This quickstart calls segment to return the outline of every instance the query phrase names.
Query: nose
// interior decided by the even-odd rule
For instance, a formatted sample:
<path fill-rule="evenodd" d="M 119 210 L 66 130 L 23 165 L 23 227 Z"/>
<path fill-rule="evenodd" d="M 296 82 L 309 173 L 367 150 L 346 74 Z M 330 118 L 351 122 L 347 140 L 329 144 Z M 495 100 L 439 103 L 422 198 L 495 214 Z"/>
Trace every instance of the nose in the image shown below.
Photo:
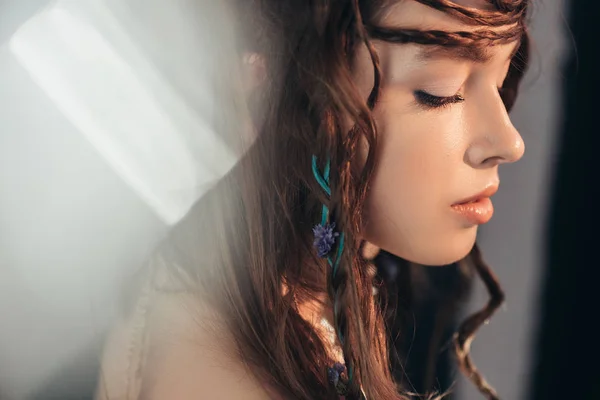
<path fill-rule="evenodd" d="M 465 162 L 475 168 L 485 168 L 502 164 L 515 162 L 522 158 L 525 150 L 525 146 L 522 137 L 512 123 L 497 90 L 494 87 L 492 92 L 488 91 L 486 98 L 476 102 L 472 102 L 471 110 L 466 116 L 470 120 L 472 138 L 465 154 Z"/>

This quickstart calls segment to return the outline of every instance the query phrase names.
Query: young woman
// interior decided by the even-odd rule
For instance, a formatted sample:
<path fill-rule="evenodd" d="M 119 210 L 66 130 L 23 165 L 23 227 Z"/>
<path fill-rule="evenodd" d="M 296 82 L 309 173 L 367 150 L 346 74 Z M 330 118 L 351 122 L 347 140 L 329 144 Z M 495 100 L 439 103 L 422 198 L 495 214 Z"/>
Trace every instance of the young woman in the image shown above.
<path fill-rule="evenodd" d="M 489 221 L 493 211 L 489 198 L 499 189 L 498 166 L 521 159 L 525 147 L 508 116 L 527 62 L 527 0 L 241 0 L 227 3 L 239 22 L 238 47 L 251 129 L 223 132 L 232 144 L 236 135 L 251 143 L 236 167 L 176 226 L 145 269 L 137 290 L 107 346 L 98 397 L 102 399 L 349 399 L 409 399 L 409 388 L 398 387 L 390 373 L 389 350 L 392 346 L 383 316 L 388 299 L 370 261 L 379 248 L 417 265 L 430 266 L 459 262 L 478 271 L 493 295 L 487 307 L 466 321 L 454 338 L 459 364 L 487 398 L 498 398 L 471 363 L 467 352 L 474 332 L 502 301 L 502 293 L 474 245 L 478 226 Z"/>

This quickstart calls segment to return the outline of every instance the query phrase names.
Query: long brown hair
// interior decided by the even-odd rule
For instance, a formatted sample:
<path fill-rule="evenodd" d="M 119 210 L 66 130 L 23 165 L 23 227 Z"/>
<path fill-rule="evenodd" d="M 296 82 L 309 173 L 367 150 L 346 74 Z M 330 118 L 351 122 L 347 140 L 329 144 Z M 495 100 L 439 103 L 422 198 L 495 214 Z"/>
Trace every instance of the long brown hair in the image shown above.
<path fill-rule="evenodd" d="M 373 280 L 368 261 L 361 256 L 362 210 L 377 157 L 377 130 L 371 111 L 376 105 L 381 83 L 378 56 L 372 44 L 373 40 L 446 46 L 482 46 L 494 42 L 521 41 L 501 93 L 508 110 L 514 103 L 519 82 L 527 65 L 526 0 L 490 0 L 495 10 L 485 11 L 461 7 L 447 0 L 415 0 L 426 5 L 451 14 L 463 22 L 482 27 L 472 32 L 424 31 L 377 26 L 377 17 L 391 0 L 236 0 L 231 8 L 241 21 L 239 52 L 255 52 L 264 57 L 268 79 L 253 101 L 261 106 L 254 114 L 259 136 L 237 165 L 196 207 L 197 211 L 184 222 L 205 233 L 202 242 L 194 245 L 194 257 L 178 264 L 186 269 L 186 276 L 203 287 L 206 299 L 218 307 L 236 341 L 239 354 L 259 379 L 285 397 L 309 400 L 338 398 L 334 388 L 328 383 L 327 369 L 332 363 L 323 340 L 299 313 L 298 304 L 313 299 L 340 306 L 335 318 L 336 329 L 343 335 L 343 359 L 353 374 L 347 399 L 359 398 L 362 389 L 368 399 L 406 399 L 391 376 L 388 355 L 388 340 L 382 305 L 372 296 Z M 474 266 L 490 290 L 492 298 L 486 308 L 467 320 L 456 335 L 456 347 L 462 369 L 489 398 L 497 397 L 473 366 L 468 355 L 469 345 L 475 331 L 490 316 L 503 300 L 502 290 L 475 247 L 463 263 Z M 313 248 L 312 228 L 318 222 L 322 204 L 327 205 L 339 230 L 345 233 L 345 245 L 338 274 L 332 276 L 325 261 L 317 257 Z M 360 45 L 368 47 L 375 73 L 374 87 L 368 99 L 361 97 L 352 79 L 353 56 Z M 327 159 L 331 162 L 331 196 L 326 196 L 313 177 L 310 158 L 314 155 L 322 162 Z M 363 140 L 370 145 L 366 161 L 360 159 L 358 149 Z M 348 119 L 355 123 L 348 132 L 342 128 Z M 490 27 L 507 26 L 498 32 Z"/>

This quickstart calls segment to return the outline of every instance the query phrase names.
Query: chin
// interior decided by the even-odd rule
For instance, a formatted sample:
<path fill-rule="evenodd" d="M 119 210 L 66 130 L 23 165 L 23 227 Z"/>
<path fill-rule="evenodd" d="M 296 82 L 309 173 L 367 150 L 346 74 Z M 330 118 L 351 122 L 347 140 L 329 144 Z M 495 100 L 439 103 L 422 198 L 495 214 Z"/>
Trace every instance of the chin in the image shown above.
<path fill-rule="evenodd" d="M 445 266 L 459 261 L 465 258 L 470 252 L 475 244 L 476 236 L 476 228 L 468 231 L 446 237 L 442 237 L 431 240 L 415 241 L 410 248 L 401 248 L 383 249 L 410 262 L 426 266 Z"/>

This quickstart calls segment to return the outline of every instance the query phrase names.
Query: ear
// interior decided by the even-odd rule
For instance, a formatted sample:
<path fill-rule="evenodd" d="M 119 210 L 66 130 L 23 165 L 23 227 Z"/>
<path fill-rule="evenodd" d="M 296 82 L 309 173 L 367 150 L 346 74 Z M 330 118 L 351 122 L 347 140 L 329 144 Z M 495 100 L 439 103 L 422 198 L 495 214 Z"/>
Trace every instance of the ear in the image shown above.
<path fill-rule="evenodd" d="M 250 96 L 254 90 L 263 84 L 266 78 L 266 65 L 264 56 L 255 52 L 246 52 L 242 54 L 242 73 L 243 85 L 246 98 Z"/>
<path fill-rule="evenodd" d="M 253 52 L 243 52 L 241 62 L 241 81 L 244 101 L 247 114 L 245 117 L 245 126 L 242 133 L 243 143 L 243 151 L 245 151 L 253 144 L 257 137 L 258 128 L 255 124 L 259 118 L 256 116 L 260 114 L 261 105 L 260 90 L 266 80 L 266 66 L 265 57 L 259 53 Z"/>

